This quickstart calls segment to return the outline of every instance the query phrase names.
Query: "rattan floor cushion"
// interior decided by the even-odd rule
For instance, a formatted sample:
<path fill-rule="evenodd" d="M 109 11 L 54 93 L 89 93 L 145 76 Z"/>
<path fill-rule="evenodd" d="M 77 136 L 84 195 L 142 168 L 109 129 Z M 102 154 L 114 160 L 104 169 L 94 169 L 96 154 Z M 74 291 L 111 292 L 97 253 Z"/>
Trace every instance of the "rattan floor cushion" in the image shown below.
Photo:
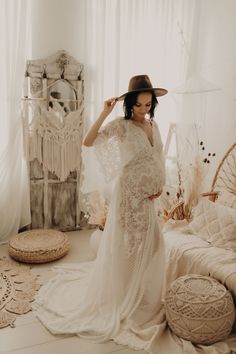
<path fill-rule="evenodd" d="M 172 282 L 166 294 L 165 300 L 166 316 L 169 326 L 176 335 L 197 344 L 211 344 L 226 339 L 230 333 L 235 319 L 235 310 L 232 295 L 221 283 L 211 277 L 194 274 L 190 274 L 181 277 Z"/>
<path fill-rule="evenodd" d="M 10 256 L 16 260 L 27 263 L 41 263 L 53 261 L 62 257 L 68 253 L 69 249 L 69 243 L 68 236 L 64 233 L 56 230 L 48 229 L 37 229 L 20 233 L 16 235 L 10 240 L 9 245 L 9 252 Z"/>
<path fill-rule="evenodd" d="M 31 310 L 31 303 L 34 299 L 36 293 L 40 286 L 37 280 L 38 276 L 32 273 L 29 266 L 23 265 L 13 261 L 4 259 L 0 259 L 0 328 L 8 326 L 14 327 L 14 322 L 18 314 L 19 315 L 24 314 Z"/>

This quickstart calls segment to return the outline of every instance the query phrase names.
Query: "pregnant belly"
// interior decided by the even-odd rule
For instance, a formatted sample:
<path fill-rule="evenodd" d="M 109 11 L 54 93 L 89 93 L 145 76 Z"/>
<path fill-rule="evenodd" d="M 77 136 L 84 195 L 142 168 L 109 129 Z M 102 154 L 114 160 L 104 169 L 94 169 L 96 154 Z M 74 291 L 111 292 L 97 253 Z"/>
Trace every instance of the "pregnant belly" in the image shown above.
<path fill-rule="evenodd" d="M 142 199 L 147 198 L 152 195 L 156 194 L 162 189 L 163 183 L 163 179 L 160 172 L 156 166 L 152 164 L 146 164 L 142 163 L 144 164 L 139 164 L 135 166 L 126 167 L 123 172 L 121 179 L 121 184 L 126 193 L 130 195 L 130 197 L 137 197 L 138 199 Z"/>

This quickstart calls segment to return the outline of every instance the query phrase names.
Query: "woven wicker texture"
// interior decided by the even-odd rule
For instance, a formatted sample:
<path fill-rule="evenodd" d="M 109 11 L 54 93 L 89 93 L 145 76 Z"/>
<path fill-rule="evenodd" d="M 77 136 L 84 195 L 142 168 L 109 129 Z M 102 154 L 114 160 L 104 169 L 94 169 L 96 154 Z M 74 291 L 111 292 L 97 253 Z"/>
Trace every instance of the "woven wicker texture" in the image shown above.
<path fill-rule="evenodd" d="M 38 280 L 38 276 L 31 271 L 29 266 L 19 264 L 15 262 L 4 259 L 0 259 L 0 328 L 8 326 L 14 327 L 14 323 L 16 319 L 17 315 L 25 314 L 31 310 L 31 302 L 34 301 L 34 297 L 38 290 L 40 286 Z"/>
<path fill-rule="evenodd" d="M 165 301 L 166 315 L 169 326 L 176 335 L 197 344 L 211 344 L 226 339 L 230 333 L 235 319 L 235 312 L 233 299 L 229 291 L 221 284 L 216 280 L 210 277 L 192 274 L 181 277 L 172 282 L 166 294 Z"/>
<path fill-rule="evenodd" d="M 9 255 L 13 258 L 19 261 L 27 263 L 42 263 L 52 261 L 60 258 L 64 256 L 69 250 L 69 245 L 68 236 L 64 233 L 56 230 L 46 229 L 37 229 L 20 233 L 16 235 L 10 240 L 9 245 Z"/>

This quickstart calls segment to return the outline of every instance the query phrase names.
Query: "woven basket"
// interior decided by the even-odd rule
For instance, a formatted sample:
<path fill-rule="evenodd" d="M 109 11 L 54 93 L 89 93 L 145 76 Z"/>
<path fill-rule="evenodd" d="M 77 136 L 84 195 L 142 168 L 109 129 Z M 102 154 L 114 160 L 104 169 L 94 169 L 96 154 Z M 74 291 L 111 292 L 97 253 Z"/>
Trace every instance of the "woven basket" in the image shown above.
<path fill-rule="evenodd" d="M 172 282 L 165 298 L 166 317 L 169 325 L 173 332 L 178 336 L 197 344 L 211 344 L 226 339 L 230 333 L 235 319 L 235 312 L 233 300 L 231 293 L 221 284 L 216 280 L 210 277 L 192 274 L 181 277 Z"/>
<path fill-rule="evenodd" d="M 66 255 L 69 250 L 69 245 L 68 236 L 64 233 L 56 230 L 48 229 L 39 229 L 35 230 L 32 230 L 17 234 L 10 240 L 9 245 L 9 255 L 16 260 L 27 263 L 43 263 L 53 261 L 62 257 Z"/>

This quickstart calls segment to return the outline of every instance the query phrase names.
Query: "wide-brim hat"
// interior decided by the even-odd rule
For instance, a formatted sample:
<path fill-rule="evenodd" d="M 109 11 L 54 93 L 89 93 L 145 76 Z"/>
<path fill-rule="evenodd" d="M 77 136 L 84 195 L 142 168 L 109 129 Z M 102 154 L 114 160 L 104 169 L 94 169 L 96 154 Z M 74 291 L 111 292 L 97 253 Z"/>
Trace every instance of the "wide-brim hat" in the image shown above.
<path fill-rule="evenodd" d="M 131 93 L 138 92 L 154 92 L 154 93 L 157 97 L 162 96 L 168 93 L 168 91 L 166 89 L 162 88 L 153 87 L 148 75 L 138 75 L 133 77 L 132 77 L 129 82 L 128 91 L 117 98 L 118 101 L 122 100 L 126 97 L 125 96 Z"/>

